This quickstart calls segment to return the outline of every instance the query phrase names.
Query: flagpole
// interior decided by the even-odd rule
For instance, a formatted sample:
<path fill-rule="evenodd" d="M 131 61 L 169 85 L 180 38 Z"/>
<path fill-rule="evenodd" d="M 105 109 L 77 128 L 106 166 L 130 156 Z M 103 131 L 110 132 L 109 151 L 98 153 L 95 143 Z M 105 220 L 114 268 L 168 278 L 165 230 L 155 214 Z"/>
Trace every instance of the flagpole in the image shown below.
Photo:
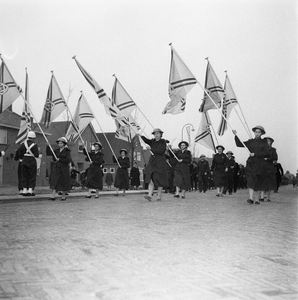
<path fill-rule="evenodd" d="M 208 113 L 206 112 L 205 112 L 208 125 L 210 125 L 211 128 L 214 136 L 217 143 L 218 146 L 219 144 L 218 140 L 216 134 L 216 133 L 215 131 L 212 123 Z M 213 138 L 213 137 L 211 134 L 212 138 Z"/>
<path fill-rule="evenodd" d="M 197 81 L 197 82 L 199 85 L 203 90 L 209 99 L 211 100 L 215 107 L 219 112 L 223 118 L 227 123 L 230 127 L 233 132 L 234 130 L 227 119 L 222 113 L 221 111 L 215 103 L 213 99 L 210 96 L 208 92 L 200 83 L 200 82 Z M 244 143 L 242 143 L 244 147 L 248 152 L 249 154 L 250 152 L 249 150 Z"/>
<path fill-rule="evenodd" d="M 244 120 L 244 125 L 243 122 L 240 117 L 238 112 L 237 109 L 235 109 L 236 113 L 238 117 L 245 129 L 248 134 L 249 137 L 252 138 L 252 136 L 247 123 L 241 107 L 239 102 L 237 98 L 237 103 L 239 107 L 241 113 Z M 226 73 L 226 77 L 228 77 L 227 73 L 227 69 L 225 72 Z M 237 107 L 233 107 L 235 108 Z"/>
<path fill-rule="evenodd" d="M 25 98 L 23 94 L 23 92 L 21 92 L 20 95 L 21 95 L 23 99 L 30 111 L 32 115 L 32 116 L 40 130 L 43 135 L 44 138 L 46 142 L 47 142 L 50 149 L 53 154 L 54 157 L 57 161 L 57 157 L 50 144 L 45 134 L 37 120 L 31 108 L 29 103 Z M 12 75 L 7 67 L 6 68 L 6 69 L 13 80 L 14 80 Z M 1 55 L 0 53 L 0 57 L 3 63 L 6 65 Z"/>

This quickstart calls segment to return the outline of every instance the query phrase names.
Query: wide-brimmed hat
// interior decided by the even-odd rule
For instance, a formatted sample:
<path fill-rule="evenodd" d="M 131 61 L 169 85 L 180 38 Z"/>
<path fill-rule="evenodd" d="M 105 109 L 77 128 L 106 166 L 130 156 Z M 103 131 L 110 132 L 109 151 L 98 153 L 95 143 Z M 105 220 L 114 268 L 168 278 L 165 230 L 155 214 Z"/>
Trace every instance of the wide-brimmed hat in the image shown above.
<path fill-rule="evenodd" d="M 152 133 L 153 134 L 157 132 L 161 132 L 159 133 L 163 134 L 163 131 L 159 128 L 155 128 Z"/>
<path fill-rule="evenodd" d="M 216 146 L 217 151 L 219 149 L 217 148 L 222 148 L 223 152 L 225 149 L 222 145 L 217 145 L 219 146 Z"/>
<path fill-rule="evenodd" d="M 61 137 L 57 139 L 56 142 L 56 143 L 61 142 L 62 142 L 66 145 L 67 143 L 67 139 L 65 137 Z"/>
<path fill-rule="evenodd" d="M 35 132 L 31 131 L 29 131 L 27 135 L 27 138 L 31 138 L 32 139 L 36 138 L 36 136 Z"/>
<path fill-rule="evenodd" d="M 189 143 L 185 141 L 181 141 L 178 145 L 179 148 L 181 148 L 181 144 L 185 143 L 184 144 L 186 145 L 186 149 L 189 145 Z"/>
<path fill-rule="evenodd" d="M 99 149 L 102 149 L 102 144 L 99 142 L 95 142 L 94 141 L 93 146 L 97 145 L 101 148 Z"/>
<path fill-rule="evenodd" d="M 273 144 L 274 140 L 274 139 L 270 137 L 265 137 L 265 139 L 270 139 Z"/>
<path fill-rule="evenodd" d="M 253 126 L 252 130 L 254 133 L 256 129 L 257 129 L 261 130 L 262 134 L 265 134 L 266 133 L 264 127 L 259 125 L 258 125 L 254 127 Z"/>
<path fill-rule="evenodd" d="M 233 155 L 233 152 L 231 151 L 227 151 L 226 154 L 230 154 Z"/>
<path fill-rule="evenodd" d="M 123 151 L 127 154 L 128 153 L 126 149 L 123 148 L 119 151 L 120 155 L 122 151 L 123 153 Z"/>
<path fill-rule="evenodd" d="M 201 154 L 199 158 L 204 158 L 207 157 L 203 154 Z"/>

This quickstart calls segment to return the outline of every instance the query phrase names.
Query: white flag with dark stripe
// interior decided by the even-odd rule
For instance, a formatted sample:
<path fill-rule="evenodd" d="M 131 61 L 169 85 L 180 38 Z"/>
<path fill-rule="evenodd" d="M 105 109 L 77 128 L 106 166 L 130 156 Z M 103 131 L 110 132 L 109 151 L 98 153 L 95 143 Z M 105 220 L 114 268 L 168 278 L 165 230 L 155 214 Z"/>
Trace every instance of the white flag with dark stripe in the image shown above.
<path fill-rule="evenodd" d="M 163 111 L 163 114 L 169 113 L 173 114 L 177 114 L 181 113 L 185 111 L 186 100 L 186 96 L 188 92 L 192 89 L 197 82 L 196 78 L 194 76 L 191 72 L 178 54 L 171 45 L 171 60 L 169 80 L 169 85 L 168 89 L 170 100 Z"/>
<path fill-rule="evenodd" d="M 79 137 L 79 133 L 81 134 L 94 118 L 94 116 L 92 110 L 89 105 L 86 98 L 85 97 L 82 93 L 78 101 L 77 105 L 73 119 L 68 128 L 67 132 L 65 136 L 68 140 L 75 140 Z"/>
<path fill-rule="evenodd" d="M 19 144 L 23 142 L 27 139 L 27 135 L 28 131 L 30 131 L 32 127 L 32 118 L 29 111 L 27 103 L 29 103 L 29 83 L 27 69 L 26 71 L 25 90 L 25 100 L 28 102 L 24 102 L 24 105 L 21 120 L 20 125 L 20 129 L 17 136 L 15 143 L 19 143 Z"/>
<path fill-rule="evenodd" d="M 135 137 L 136 133 L 138 133 L 141 128 L 132 116 L 131 115 L 123 119 L 127 122 L 127 125 L 122 125 L 122 123 L 119 123 L 118 120 L 115 120 L 116 126 L 116 130 L 115 137 L 129 142 Z"/>
<path fill-rule="evenodd" d="M 201 120 L 196 137 L 195 138 L 195 142 L 200 144 L 216 152 L 215 146 L 211 132 L 210 127 L 210 122 L 209 117 L 207 113 L 203 113 L 201 119 Z"/>
<path fill-rule="evenodd" d="M 45 103 L 43 111 L 43 114 L 40 123 L 42 123 L 46 128 L 49 127 L 50 123 L 60 116 L 62 112 L 66 109 L 66 103 L 62 93 L 58 84 L 55 78 L 54 74 L 52 74 L 51 80 L 49 86 Z"/>
<path fill-rule="evenodd" d="M 225 93 L 225 97 L 223 100 L 222 113 L 225 117 L 228 120 L 232 110 L 238 103 L 236 96 L 232 87 L 231 83 L 227 74 L 226 75 L 225 83 L 224 87 Z M 227 129 L 227 121 L 222 117 L 221 116 L 221 121 L 219 125 L 218 132 L 218 136 L 222 136 Z"/>
<path fill-rule="evenodd" d="M 136 104 L 115 76 L 115 80 L 112 92 L 112 102 L 119 110 L 121 114 L 121 115 L 116 118 L 126 117 L 129 117 L 132 111 L 136 108 Z"/>
<path fill-rule="evenodd" d="M 201 112 L 205 112 L 209 110 L 210 109 L 216 109 L 216 106 L 220 107 L 225 94 L 224 90 L 209 61 L 208 62 L 206 71 L 205 84 L 205 89 L 207 90 L 208 96 L 205 91 L 204 93 L 204 97 L 202 101 L 202 103 L 199 110 Z M 209 99 L 212 98 L 213 102 Z"/>
<path fill-rule="evenodd" d="M 2 58 L 1 56 L 0 56 L 2 63 L 0 67 L 0 113 L 1 113 L 5 110 L 20 96 L 22 91 L 13 78 Z"/>

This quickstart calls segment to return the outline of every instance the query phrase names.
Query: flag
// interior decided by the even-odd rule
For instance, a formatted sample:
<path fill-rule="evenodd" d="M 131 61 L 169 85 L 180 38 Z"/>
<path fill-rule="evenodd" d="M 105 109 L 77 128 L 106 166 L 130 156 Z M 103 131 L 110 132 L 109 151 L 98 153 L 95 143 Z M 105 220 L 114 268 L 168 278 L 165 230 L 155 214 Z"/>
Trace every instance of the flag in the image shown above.
<path fill-rule="evenodd" d="M 225 93 L 225 97 L 223 100 L 222 113 L 228 121 L 231 112 L 234 106 L 238 104 L 238 102 L 235 94 L 229 79 L 228 75 L 226 73 L 225 86 L 224 84 Z M 227 122 L 222 116 L 221 121 L 218 130 L 218 135 L 221 136 L 222 136 L 227 129 Z"/>
<path fill-rule="evenodd" d="M 166 107 L 163 111 L 163 114 L 169 113 L 173 114 L 177 114 L 181 113 L 185 111 L 186 100 L 186 96 L 188 92 L 192 89 L 197 82 L 196 78 L 194 76 L 180 57 L 173 47 L 171 45 L 171 59 L 169 81 L 169 85 L 168 90 L 171 101 L 167 103 Z"/>
<path fill-rule="evenodd" d="M 210 122 L 209 117 L 207 113 L 203 113 L 205 114 L 202 114 L 201 120 L 196 137 L 195 138 L 195 142 L 200 144 L 216 152 L 215 146 L 211 132 L 210 127 Z"/>
<path fill-rule="evenodd" d="M 20 96 L 22 91 L 21 89 L 14 80 L 12 76 L 2 58 L 2 63 L 0 67 L 0 113 L 1 113 L 5 110 Z"/>
<path fill-rule="evenodd" d="M 42 123 L 46 128 L 49 127 L 50 123 L 56 119 L 66 108 L 66 103 L 59 86 L 54 76 L 54 74 L 52 74 L 51 80 L 49 86 L 45 103 L 42 116 L 40 123 Z"/>
<path fill-rule="evenodd" d="M 116 119 L 115 121 L 116 125 L 116 130 L 115 137 L 129 142 L 134 138 L 137 132 L 141 129 L 140 127 L 132 116 L 131 115 L 127 117 L 122 119 L 123 122 L 123 119 L 126 123 L 126 125 L 121 125 L 123 124 L 118 122 L 120 121 Z"/>
<path fill-rule="evenodd" d="M 79 98 L 73 119 L 68 128 L 67 132 L 65 136 L 68 140 L 75 140 L 79 137 L 79 133 L 81 134 L 94 118 L 93 112 L 92 111 L 86 99 L 82 93 L 80 97 L 81 98 Z"/>
<path fill-rule="evenodd" d="M 199 110 L 201 112 L 205 112 L 210 109 L 216 109 L 216 107 L 210 99 L 211 98 L 217 106 L 217 107 L 221 107 L 221 102 L 224 97 L 224 90 L 209 61 L 208 62 L 206 71 L 205 86 L 205 90 L 207 91 L 208 95 L 204 91 L 204 99 L 203 97 L 202 103 Z M 210 98 L 208 96 L 209 94 Z"/>
<path fill-rule="evenodd" d="M 112 103 L 118 108 L 121 113 L 117 118 L 128 117 L 132 111 L 136 108 L 136 104 L 130 96 L 123 87 L 117 78 L 115 76 L 115 80 L 112 92 Z"/>
<path fill-rule="evenodd" d="M 27 69 L 26 71 L 25 90 L 25 100 L 22 115 L 20 125 L 20 127 L 15 143 L 21 143 L 25 141 L 26 140 L 28 131 L 30 131 L 32 127 L 32 119 L 30 115 L 30 113 L 28 109 L 29 99 L 29 83 Z"/>

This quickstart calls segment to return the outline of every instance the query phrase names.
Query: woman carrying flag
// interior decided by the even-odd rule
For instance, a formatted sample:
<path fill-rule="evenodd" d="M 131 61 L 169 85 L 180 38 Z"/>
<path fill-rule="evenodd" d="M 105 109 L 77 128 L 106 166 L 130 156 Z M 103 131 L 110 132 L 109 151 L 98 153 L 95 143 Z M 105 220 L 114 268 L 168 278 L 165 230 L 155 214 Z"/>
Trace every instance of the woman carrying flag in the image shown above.
<path fill-rule="evenodd" d="M 116 159 L 113 155 L 113 159 L 114 163 L 118 162 L 120 166 L 118 168 L 115 177 L 114 187 L 117 189 L 115 196 L 118 196 L 119 190 L 123 190 L 123 196 L 125 196 L 125 190 L 129 190 L 129 180 L 128 169 L 130 166 L 130 160 L 128 156 L 127 155 L 127 150 L 125 149 L 121 149 L 120 152 L 120 156 Z"/>

